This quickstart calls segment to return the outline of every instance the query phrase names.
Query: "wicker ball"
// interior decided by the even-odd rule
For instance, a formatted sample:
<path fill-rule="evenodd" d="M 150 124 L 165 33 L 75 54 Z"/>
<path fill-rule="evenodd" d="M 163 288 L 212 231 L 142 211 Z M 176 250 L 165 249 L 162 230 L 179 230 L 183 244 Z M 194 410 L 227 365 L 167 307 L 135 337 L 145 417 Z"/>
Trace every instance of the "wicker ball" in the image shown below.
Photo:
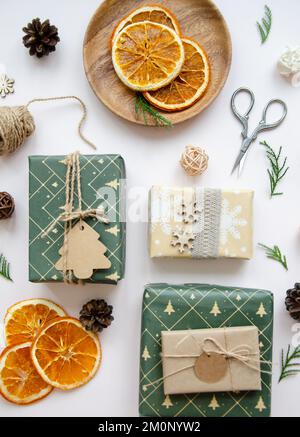
<path fill-rule="evenodd" d="M 14 200 L 12 196 L 6 192 L 0 192 L 0 220 L 3 219 L 9 218 L 13 213 L 15 208 L 15 205 Z"/>
<path fill-rule="evenodd" d="M 208 160 L 209 158 L 205 151 L 199 147 L 194 146 L 190 145 L 185 147 L 185 150 L 181 157 L 180 163 L 181 165 L 188 175 L 193 176 L 199 175 L 203 173 L 207 169 L 208 165 Z"/>

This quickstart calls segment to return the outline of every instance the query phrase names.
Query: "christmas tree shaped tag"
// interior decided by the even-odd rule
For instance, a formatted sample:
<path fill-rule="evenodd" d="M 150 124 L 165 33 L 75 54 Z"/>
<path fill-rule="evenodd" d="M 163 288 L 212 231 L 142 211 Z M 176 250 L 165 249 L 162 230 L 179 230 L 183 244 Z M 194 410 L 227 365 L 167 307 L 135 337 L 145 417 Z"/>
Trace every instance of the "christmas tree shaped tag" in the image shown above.
<path fill-rule="evenodd" d="M 66 240 L 59 251 L 61 257 L 55 265 L 55 269 L 62 271 L 73 271 L 74 276 L 78 279 L 89 279 L 93 274 L 93 270 L 104 269 L 108 269 L 112 266 L 110 260 L 104 255 L 108 248 L 99 240 L 100 236 L 95 230 L 84 221 L 80 220 L 68 231 Z"/>

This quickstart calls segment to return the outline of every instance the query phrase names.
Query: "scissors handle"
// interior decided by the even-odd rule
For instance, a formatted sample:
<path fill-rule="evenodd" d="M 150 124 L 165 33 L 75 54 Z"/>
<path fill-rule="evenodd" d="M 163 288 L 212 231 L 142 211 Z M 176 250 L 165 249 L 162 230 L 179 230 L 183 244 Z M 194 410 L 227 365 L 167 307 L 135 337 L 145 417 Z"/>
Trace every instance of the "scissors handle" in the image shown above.
<path fill-rule="evenodd" d="M 234 114 L 239 120 L 243 126 L 243 129 L 242 134 L 243 138 L 246 138 L 248 129 L 248 123 L 249 115 L 252 109 L 255 102 L 255 98 L 254 94 L 250 89 L 245 87 L 241 87 L 236 90 L 233 94 L 231 100 L 231 108 Z M 237 109 L 235 103 L 236 98 L 239 93 L 245 93 L 249 94 L 250 98 L 249 106 L 244 114 L 241 114 Z"/>
<path fill-rule="evenodd" d="M 263 111 L 262 118 L 261 122 L 260 123 L 263 127 L 263 129 L 271 129 L 276 127 L 280 125 L 284 120 L 287 114 L 287 106 L 285 102 L 279 99 L 273 99 L 268 102 Z M 268 123 L 267 120 L 267 114 L 270 107 L 275 104 L 279 104 L 282 108 L 282 116 L 277 120 L 273 122 Z"/>
<path fill-rule="evenodd" d="M 257 137 L 257 136 L 261 131 L 275 128 L 281 124 L 284 120 L 287 114 L 287 106 L 285 102 L 279 99 L 273 99 L 268 102 L 263 111 L 262 118 L 258 125 L 251 136 L 253 142 Z M 282 116 L 277 120 L 273 122 L 268 123 L 266 119 L 267 117 L 267 113 L 269 109 L 273 104 L 279 104 L 282 108 Z"/>

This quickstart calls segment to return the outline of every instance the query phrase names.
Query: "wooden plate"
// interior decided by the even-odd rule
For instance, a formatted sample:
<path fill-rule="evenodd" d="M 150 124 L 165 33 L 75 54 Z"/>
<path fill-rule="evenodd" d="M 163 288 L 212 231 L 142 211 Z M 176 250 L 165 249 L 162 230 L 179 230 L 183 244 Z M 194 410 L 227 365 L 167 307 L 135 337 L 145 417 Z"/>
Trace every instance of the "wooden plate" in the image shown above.
<path fill-rule="evenodd" d="M 90 22 L 85 35 L 83 53 L 86 75 L 97 97 L 113 112 L 127 120 L 141 124 L 145 124 L 142 117 L 137 119 L 134 109 L 134 92 L 125 87 L 116 75 L 111 61 L 110 42 L 111 35 L 116 24 L 127 14 L 132 10 L 145 4 L 161 4 L 171 10 L 177 17 L 180 23 L 183 35 L 195 39 L 205 48 L 211 64 L 212 76 L 210 84 L 204 96 L 193 106 L 185 110 L 174 113 L 169 113 L 165 116 L 175 124 L 191 118 L 205 109 L 217 96 L 223 87 L 229 72 L 231 61 L 231 39 L 226 23 L 220 12 L 211 0 L 114 0 L 105 0 L 96 11 Z"/>

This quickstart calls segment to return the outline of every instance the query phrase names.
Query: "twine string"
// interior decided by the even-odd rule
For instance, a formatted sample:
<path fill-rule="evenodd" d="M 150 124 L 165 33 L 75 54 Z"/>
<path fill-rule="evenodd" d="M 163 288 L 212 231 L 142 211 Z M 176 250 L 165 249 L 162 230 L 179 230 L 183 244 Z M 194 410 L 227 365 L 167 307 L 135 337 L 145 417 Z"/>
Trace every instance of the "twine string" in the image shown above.
<path fill-rule="evenodd" d="M 80 103 L 82 110 L 83 113 L 78 125 L 78 134 L 82 140 L 96 150 L 97 148 L 94 143 L 87 139 L 82 132 L 82 128 L 85 121 L 87 117 L 87 108 L 85 104 L 79 97 L 73 95 L 69 95 L 67 96 L 63 96 L 44 98 L 39 98 L 33 99 L 28 102 L 26 106 L 27 109 L 32 104 L 36 102 L 43 102 L 54 101 L 67 100 L 72 99 L 77 101 Z"/>
<path fill-rule="evenodd" d="M 68 233 L 70 229 L 70 223 L 72 222 L 65 221 L 64 226 L 64 241 L 62 249 L 63 267 L 63 274 L 64 282 L 68 283 L 72 282 L 71 272 L 68 273 L 67 267 L 68 251 Z M 66 184 L 66 195 L 65 210 L 65 214 L 70 213 L 70 209 L 71 201 L 73 205 L 73 198 L 72 191 L 70 192 L 71 187 L 70 186 L 70 178 L 72 174 L 72 183 L 73 181 L 73 169 L 72 160 L 73 160 L 72 155 L 67 157 L 67 161 Z"/>
<path fill-rule="evenodd" d="M 207 354 L 208 356 L 212 353 L 224 356 L 225 358 L 237 360 L 251 369 L 256 371 L 260 371 L 259 364 L 270 364 L 269 361 L 262 360 L 258 358 L 250 358 L 253 357 L 257 357 L 257 353 L 251 353 L 251 349 L 248 345 L 244 344 L 238 346 L 230 350 L 223 347 L 215 338 L 209 337 L 203 340 L 202 348 L 203 352 Z M 213 343 L 217 349 L 206 346 L 204 345 L 209 342 Z M 260 370 L 263 373 L 271 374 L 273 372 Z"/>
<path fill-rule="evenodd" d="M 73 221 L 79 219 L 81 225 L 85 218 L 92 217 L 90 218 L 95 218 L 104 223 L 109 223 L 109 220 L 106 215 L 103 207 L 83 210 L 82 207 L 82 194 L 80 176 L 81 172 L 80 167 L 80 152 L 75 152 L 65 158 L 67 167 L 65 185 L 65 193 L 66 201 L 63 208 L 64 210 L 48 227 L 42 235 L 42 239 L 49 234 L 59 222 L 64 223 L 64 241 L 62 249 L 63 267 L 63 274 L 64 282 L 68 283 L 72 283 L 72 270 L 68 269 L 69 232 L 72 228 Z M 74 210 L 75 189 L 77 190 L 78 208 Z"/>
<path fill-rule="evenodd" d="M 96 145 L 86 138 L 82 132 L 82 128 L 87 116 L 87 108 L 83 101 L 77 96 L 69 95 L 71 96 L 64 96 L 44 98 L 38 98 L 30 100 L 26 105 L 13 107 L 3 106 L 0 107 L 0 156 L 9 154 L 15 152 L 34 131 L 35 129 L 35 124 L 34 119 L 28 108 L 32 104 L 38 102 L 44 102 L 66 100 L 72 99 L 80 103 L 83 113 L 78 125 L 78 135 L 82 140 L 96 150 Z"/>

